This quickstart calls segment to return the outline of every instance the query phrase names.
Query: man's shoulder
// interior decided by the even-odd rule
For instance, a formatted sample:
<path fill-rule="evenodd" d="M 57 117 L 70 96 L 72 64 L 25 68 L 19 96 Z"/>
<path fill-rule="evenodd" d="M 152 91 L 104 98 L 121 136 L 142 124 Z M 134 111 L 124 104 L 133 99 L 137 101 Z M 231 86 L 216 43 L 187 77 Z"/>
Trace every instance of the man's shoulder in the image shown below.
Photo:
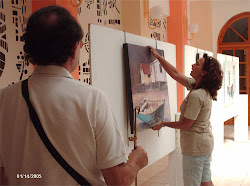
<path fill-rule="evenodd" d="M 10 85 L 0 88 L 0 96 L 4 95 L 5 94 L 10 92 L 14 93 L 15 90 L 16 92 L 19 88 L 21 92 L 21 82 L 22 81 L 18 82 L 14 84 Z"/>
<path fill-rule="evenodd" d="M 70 81 L 71 86 L 70 87 L 72 88 L 71 92 L 73 91 L 76 95 L 81 96 L 86 96 L 90 99 L 94 99 L 99 100 L 99 99 L 108 101 L 107 100 L 107 98 L 104 92 L 104 91 L 97 87 L 72 79 L 71 83 Z"/>
<path fill-rule="evenodd" d="M 84 83 L 74 79 L 73 78 L 71 82 L 72 84 L 72 89 L 73 87 L 80 91 L 91 91 L 93 93 L 99 94 L 103 94 L 103 91 L 99 88 L 95 87 L 95 86 Z"/>

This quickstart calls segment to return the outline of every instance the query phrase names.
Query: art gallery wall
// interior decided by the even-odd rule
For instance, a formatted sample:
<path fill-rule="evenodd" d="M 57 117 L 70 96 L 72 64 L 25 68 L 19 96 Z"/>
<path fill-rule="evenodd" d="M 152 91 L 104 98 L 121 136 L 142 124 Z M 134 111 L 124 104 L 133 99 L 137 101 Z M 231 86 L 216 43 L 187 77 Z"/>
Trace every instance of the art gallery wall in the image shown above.
<path fill-rule="evenodd" d="M 133 149 L 133 142 L 128 141 L 128 137 L 131 136 L 130 131 L 126 90 L 125 68 L 123 58 L 123 44 L 128 43 L 143 46 L 149 45 L 162 50 L 166 53 L 166 57 L 175 67 L 176 59 L 176 50 L 174 45 L 166 43 L 124 32 L 96 25 L 90 25 L 90 37 L 91 79 L 92 85 L 97 87 L 104 91 L 110 101 L 120 129 L 127 148 L 127 154 Z M 149 158 L 149 165 L 153 163 L 171 152 L 175 149 L 175 129 L 163 128 L 159 133 L 150 129 L 142 132 L 138 133 L 138 140 L 137 144 L 142 146 L 147 151 Z M 171 115 L 171 120 L 174 121 L 175 116 L 177 109 L 176 82 L 167 75 L 167 80 L 169 88 L 169 95 Z M 113 38 L 112 42 L 109 41 Z"/>

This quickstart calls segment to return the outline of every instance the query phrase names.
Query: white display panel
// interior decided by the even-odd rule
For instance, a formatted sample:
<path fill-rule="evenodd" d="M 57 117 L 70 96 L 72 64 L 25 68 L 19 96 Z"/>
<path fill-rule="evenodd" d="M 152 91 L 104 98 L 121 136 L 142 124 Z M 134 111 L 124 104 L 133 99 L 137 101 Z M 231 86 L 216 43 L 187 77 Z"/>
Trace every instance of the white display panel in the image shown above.
<path fill-rule="evenodd" d="M 184 75 L 188 77 L 191 77 L 190 72 L 191 74 L 192 67 L 192 63 L 193 65 L 196 61 L 196 55 L 198 51 L 198 49 L 197 48 L 186 45 L 184 47 Z M 186 97 L 187 96 L 189 91 L 184 87 L 184 97 Z"/>
<path fill-rule="evenodd" d="M 212 52 L 197 48 L 191 46 L 185 45 L 184 48 L 184 75 L 188 77 L 191 77 L 190 74 L 192 70 L 192 66 L 196 61 L 197 53 L 199 54 L 199 58 L 202 58 L 205 52 L 208 56 L 214 57 Z M 184 97 L 186 97 L 189 91 L 185 88 L 184 89 Z"/>
<path fill-rule="evenodd" d="M 124 36 L 124 32 L 100 26 L 94 25 L 90 25 L 90 57 L 91 75 L 91 79 L 92 85 L 99 88 L 104 91 L 110 102 L 117 120 L 119 126 L 122 131 L 125 131 L 122 133 L 125 143 L 127 140 L 127 122 L 127 108 L 125 80 L 125 72 L 123 62 L 123 50 Z"/>
<path fill-rule="evenodd" d="M 130 130 L 127 109 L 125 70 L 124 68 L 123 53 L 123 44 L 128 43 L 143 46 L 149 45 L 156 48 L 156 40 L 150 39 L 116 30 L 95 25 L 90 25 L 90 42 L 91 76 L 92 85 L 99 88 L 104 91 L 111 103 L 115 116 L 117 120 L 125 142 L 127 146 Z M 138 139 L 137 144 L 142 146 L 147 151 L 149 159 L 149 165 L 153 163 L 174 150 L 175 150 L 175 130 L 166 127 L 161 130 L 158 137 L 158 131 L 148 130 L 138 133 Z M 174 45 L 159 42 L 157 48 L 165 51 L 165 57 L 171 54 L 168 58 L 175 67 L 176 63 L 176 50 Z M 170 94 L 171 94 L 171 115 L 174 115 L 177 111 L 177 99 L 176 82 L 174 82 L 168 78 Z M 129 145 L 126 149 L 129 154 L 133 147 L 133 143 L 129 141 Z M 174 122 L 174 117 L 170 119 Z"/>

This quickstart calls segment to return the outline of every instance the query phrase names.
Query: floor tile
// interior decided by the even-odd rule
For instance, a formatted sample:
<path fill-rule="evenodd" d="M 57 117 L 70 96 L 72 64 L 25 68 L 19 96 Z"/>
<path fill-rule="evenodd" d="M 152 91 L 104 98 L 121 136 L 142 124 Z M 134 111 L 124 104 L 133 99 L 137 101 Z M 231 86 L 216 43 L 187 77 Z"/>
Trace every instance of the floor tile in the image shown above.
<path fill-rule="evenodd" d="M 159 173 L 163 170 L 166 169 L 167 165 L 165 166 L 161 165 L 161 166 L 153 164 L 154 165 L 151 165 L 138 173 L 138 180 L 146 181 L 148 180 Z"/>
<path fill-rule="evenodd" d="M 250 186 L 250 176 L 248 174 L 248 177 L 246 177 L 242 184 L 242 186 Z"/>
<path fill-rule="evenodd" d="M 147 181 L 145 182 L 140 186 L 164 186 L 167 184 L 154 182 Z"/>
<path fill-rule="evenodd" d="M 169 183 L 169 176 L 168 171 L 161 171 L 161 172 L 154 176 L 147 181 L 152 182 L 167 184 Z"/>

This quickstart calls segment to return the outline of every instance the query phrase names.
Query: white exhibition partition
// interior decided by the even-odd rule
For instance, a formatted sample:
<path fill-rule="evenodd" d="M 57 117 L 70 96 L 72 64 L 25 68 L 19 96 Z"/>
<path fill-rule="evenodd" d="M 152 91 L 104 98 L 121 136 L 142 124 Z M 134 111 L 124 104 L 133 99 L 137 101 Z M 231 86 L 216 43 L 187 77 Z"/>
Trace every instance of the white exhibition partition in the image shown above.
<path fill-rule="evenodd" d="M 223 107 L 223 113 L 221 112 L 223 116 L 223 125 L 226 120 L 227 120 L 231 118 L 234 118 L 234 140 L 236 141 L 247 142 L 248 140 L 248 99 L 247 95 L 239 94 L 239 59 L 240 58 L 222 54 L 217 54 L 217 59 L 220 61 L 222 66 L 224 70 L 224 79 L 222 87 L 222 91 L 219 92 L 218 96 L 220 96 L 220 99 L 218 99 Z M 235 67 L 235 74 L 234 78 L 235 90 L 233 98 L 228 98 L 227 91 L 227 82 L 229 78 L 227 74 L 231 66 L 234 65 Z"/>
<path fill-rule="evenodd" d="M 223 121 L 225 121 L 229 119 L 238 115 L 239 113 L 238 105 L 239 97 L 239 58 L 223 54 L 217 54 L 217 59 L 221 64 L 224 74 L 223 78 L 223 82 L 221 90 L 218 93 L 218 99 L 217 99 L 220 104 L 223 105 Z M 228 99 L 226 94 L 227 90 L 226 91 L 227 87 L 226 81 L 228 81 L 228 77 L 229 78 L 227 74 L 228 68 L 230 68 L 232 66 L 232 62 L 235 66 L 235 74 L 234 78 L 235 84 L 235 90 L 233 98 L 229 100 Z"/>
<path fill-rule="evenodd" d="M 213 101 L 212 105 L 212 109 L 211 118 L 210 120 L 212 125 L 212 130 L 214 137 L 214 143 L 213 158 L 213 162 L 216 162 L 221 160 L 221 156 L 223 148 L 224 142 L 224 84 L 222 81 L 222 86 L 220 90 L 216 93 L 218 93 L 217 97 L 217 101 Z M 217 59 L 220 63 L 223 70 L 224 57 L 225 56 L 221 54 L 217 54 Z"/>
<path fill-rule="evenodd" d="M 188 77 L 192 77 L 190 75 L 192 68 L 192 63 L 193 65 L 196 61 L 196 56 L 197 52 L 199 54 L 199 58 L 203 57 L 203 54 L 206 53 L 209 55 L 207 56 L 213 56 L 213 54 L 212 52 L 197 48 L 191 46 L 185 45 L 184 48 L 184 75 Z M 185 88 L 184 89 L 184 97 L 186 97 L 189 91 Z"/>
<path fill-rule="evenodd" d="M 196 54 L 198 51 L 198 49 L 194 47 L 186 45 L 184 47 L 184 75 L 188 77 L 192 77 L 190 75 L 192 68 L 192 64 L 194 64 L 196 59 Z M 185 90 L 185 97 L 187 96 L 187 92 Z"/>
<path fill-rule="evenodd" d="M 156 40 L 151 39 L 120 31 L 104 27 L 90 24 L 90 53 L 91 75 L 91 79 L 92 85 L 99 88 L 104 91 L 110 101 L 120 129 L 126 145 L 127 145 L 127 154 L 129 154 L 133 148 L 133 142 L 128 141 L 128 137 L 131 136 L 127 109 L 128 109 L 126 94 L 126 84 L 123 54 L 123 44 L 128 43 L 143 46 L 149 45 L 156 48 Z M 175 130 L 166 127 L 159 131 L 148 130 L 138 133 L 138 139 L 137 144 L 142 146 L 147 151 L 149 159 L 149 165 L 175 150 L 176 146 L 175 137 Z M 177 111 L 177 93 L 176 84 L 169 77 L 167 80 L 169 90 L 171 110 L 171 118 Z M 167 43 L 159 42 L 158 45 L 158 49 L 164 50 L 165 55 L 175 67 L 176 64 L 176 52 L 175 46 Z M 174 117 L 170 119 L 174 122 Z"/>
<path fill-rule="evenodd" d="M 93 28 L 91 24 L 90 32 L 91 30 L 90 45 L 90 56 L 91 78 L 92 85 L 93 85 L 99 88 L 104 91 L 110 102 L 117 120 L 118 124 L 122 131 L 126 131 L 128 126 L 124 124 L 127 122 L 126 107 L 120 105 L 126 105 L 126 99 L 125 84 L 122 82 L 125 82 L 125 75 L 124 68 L 121 63 L 123 59 L 123 51 L 122 49 L 124 41 L 124 33 L 117 30 L 104 28 L 106 27 L 97 26 Z M 126 143 L 127 134 L 123 133 L 123 138 Z"/>

